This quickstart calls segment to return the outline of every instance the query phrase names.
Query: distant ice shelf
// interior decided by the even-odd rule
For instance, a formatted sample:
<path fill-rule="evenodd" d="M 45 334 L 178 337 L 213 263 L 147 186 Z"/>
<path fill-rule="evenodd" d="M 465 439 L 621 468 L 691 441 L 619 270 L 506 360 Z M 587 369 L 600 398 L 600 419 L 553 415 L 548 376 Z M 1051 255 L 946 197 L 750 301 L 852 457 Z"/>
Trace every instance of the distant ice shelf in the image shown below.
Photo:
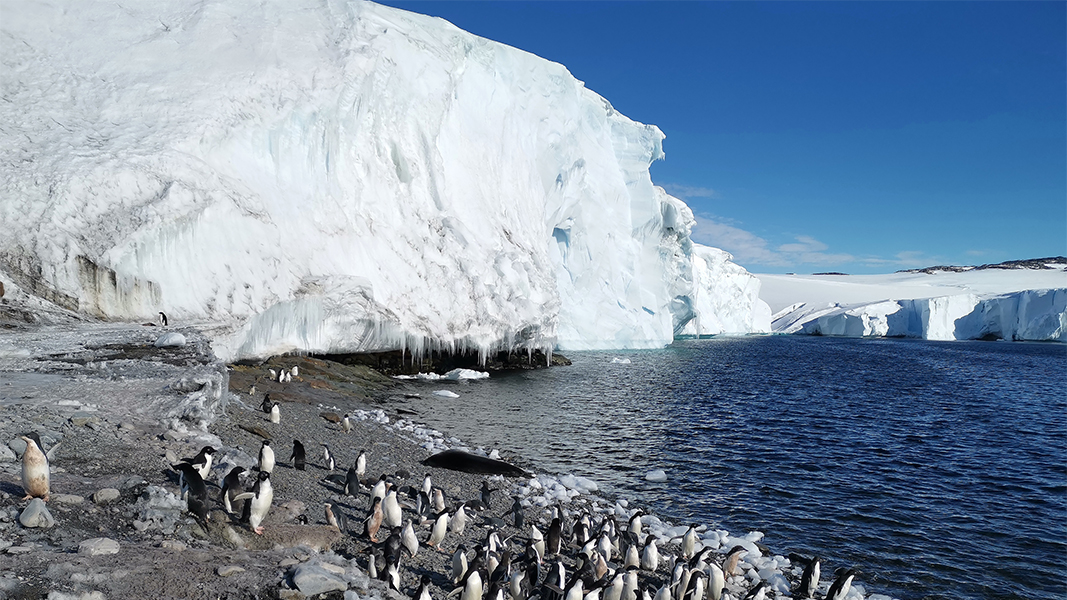
<path fill-rule="evenodd" d="M 814 276 L 760 275 L 764 296 L 777 311 L 772 318 L 773 331 L 783 333 L 859 337 L 903 337 L 936 340 L 999 340 L 1067 342 L 1067 273 L 1061 264 L 1049 269 L 1023 269 L 953 272 L 909 273 L 869 276 Z"/>
<path fill-rule="evenodd" d="M 443 20 L 365 2 L 222 0 L 205 4 L 175 0 L 126 4 L 30 0 L 5 5 L 1 23 L 0 161 L 0 277 L 26 294 L 78 313 L 119 320 L 151 319 L 162 309 L 174 323 L 212 323 L 215 352 L 227 360 L 291 352 L 466 351 L 638 348 L 665 346 L 678 334 L 769 331 L 770 311 L 758 296 L 759 282 L 721 251 L 692 243 L 690 208 L 651 183 L 649 164 L 664 157 L 660 129 L 628 119 L 558 64 L 460 30 Z"/>

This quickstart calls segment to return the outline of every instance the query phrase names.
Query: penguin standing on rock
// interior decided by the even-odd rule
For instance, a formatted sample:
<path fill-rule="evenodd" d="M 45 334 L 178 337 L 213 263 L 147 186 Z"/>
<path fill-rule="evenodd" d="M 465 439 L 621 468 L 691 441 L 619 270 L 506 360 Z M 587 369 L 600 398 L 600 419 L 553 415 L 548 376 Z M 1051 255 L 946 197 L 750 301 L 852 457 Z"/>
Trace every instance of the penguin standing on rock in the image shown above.
<path fill-rule="evenodd" d="M 324 443 L 322 443 L 324 455 L 325 466 L 328 471 L 334 471 L 336 463 L 328 445 Z"/>
<path fill-rule="evenodd" d="M 240 481 L 241 474 L 245 472 L 245 468 L 238 466 L 234 466 L 224 478 L 220 496 L 220 501 L 223 503 L 226 514 L 233 514 L 232 504 L 236 496 L 244 492 L 243 486 Z"/>
<path fill-rule="evenodd" d="M 761 581 L 747 593 L 743 600 L 766 600 L 766 596 L 767 584 L 766 580 Z"/>
<path fill-rule="evenodd" d="M 270 446 L 270 440 L 263 440 L 260 451 L 259 456 L 258 470 L 269 473 L 272 472 L 275 465 L 275 457 L 273 449 Z"/>
<path fill-rule="evenodd" d="M 207 479 L 212 465 L 213 456 L 216 451 L 212 446 L 204 446 L 195 457 L 183 459 L 183 462 L 192 465 L 198 472 L 202 479 Z"/>
<path fill-rule="evenodd" d="M 164 312 L 160 311 L 158 314 L 158 319 L 160 327 L 168 327 L 168 320 L 167 316 Z"/>
<path fill-rule="evenodd" d="M 199 472 L 192 464 L 185 462 L 180 462 L 173 466 L 180 474 L 180 497 L 186 498 L 188 511 L 198 517 L 202 522 L 207 520 L 207 492 L 205 483 Z"/>
<path fill-rule="evenodd" d="M 262 523 L 270 509 L 273 498 L 273 490 L 269 478 L 271 474 L 261 471 L 258 476 L 258 480 L 252 492 L 253 495 L 250 501 L 250 506 L 249 523 L 254 532 L 260 536 L 263 532 Z"/>
<path fill-rule="evenodd" d="M 430 535 L 426 542 L 428 546 L 444 553 L 444 551 L 441 546 L 447 532 L 450 519 L 448 511 L 445 510 L 438 513 L 435 518 Z"/>
<path fill-rule="evenodd" d="M 27 443 L 22 458 L 21 473 L 22 485 L 26 495 L 23 500 L 38 497 L 48 502 L 50 494 L 50 470 L 47 457 L 42 448 L 39 437 L 36 433 L 31 433 L 19 438 Z"/>
<path fill-rule="evenodd" d="M 298 470 L 305 470 L 306 462 L 306 453 L 303 444 L 298 440 L 293 440 L 293 449 L 290 458 L 290 460 L 294 468 Z"/>
<path fill-rule="evenodd" d="M 261 405 L 261 409 L 264 413 L 269 414 L 274 403 L 271 401 L 269 393 L 265 393 Z"/>
<path fill-rule="evenodd" d="M 269 418 L 270 422 L 276 424 L 280 423 L 280 406 L 277 402 L 273 402 L 270 408 L 269 414 Z"/>
<path fill-rule="evenodd" d="M 723 570 L 726 577 L 731 577 L 737 574 L 737 567 L 740 559 L 747 551 L 742 545 L 735 545 L 725 556 L 723 563 Z"/>
<path fill-rule="evenodd" d="M 364 522 L 364 536 L 373 542 L 377 542 L 377 535 L 381 527 L 384 516 L 381 507 L 381 498 L 375 497 L 372 502 L 367 519 Z"/>

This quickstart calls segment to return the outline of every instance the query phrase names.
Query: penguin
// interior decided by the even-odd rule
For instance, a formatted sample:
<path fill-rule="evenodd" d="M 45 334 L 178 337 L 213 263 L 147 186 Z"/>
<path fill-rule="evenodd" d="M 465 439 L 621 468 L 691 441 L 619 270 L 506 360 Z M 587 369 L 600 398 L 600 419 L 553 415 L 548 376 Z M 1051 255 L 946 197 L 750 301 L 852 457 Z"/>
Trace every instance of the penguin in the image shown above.
<path fill-rule="evenodd" d="M 494 488 L 490 488 L 488 480 L 483 480 L 480 493 L 481 493 L 481 500 L 487 509 L 491 508 L 491 496 L 492 492 L 497 490 Z"/>
<path fill-rule="evenodd" d="M 387 475 L 383 473 L 372 487 L 371 492 L 372 498 L 380 498 L 384 500 L 388 488 Z"/>
<path fill-rule="evenodd" d="M 430 547 L 442 552 L 441 544 L 447 532 L 449 523 L 449 515 L 447 509 L 436 514 L 429 538 L 427 540 L 426 544 Z"/>
<path fill-rule="evenodd" d="M 815 555 L 804 570 L 800 582 L 797 592 L 797 597 L 801 599 L 813 598 L 819 583 L 820 577 L 820 558 Z"/>
<path fill-rule="evenodd" d="M 478 571 L 474 570 L 466 579 L 461 595 L 460 600 L 481 600 L 483 591 L 482 579 Z"/>
<path fill-rule="evenodd" d="M 697 524 L 690 524 L 688 529 L 683 536 L 682 543 L 682 555 L 687 559 L 691 558 L 695 555 L 697 538 L 696 530 Z"/>
<path fill-rule="evenodd" d="M 711 600 L 721 600 L 725 584 L 725 576 L 723 570 L 714 562 L 707 565 L 708 581 L 708 594 Z"/>
<path fill-rule="evenodd" d="M 272 473 L 276 461 L 274 452 L 270 445 L 270 440 L 263 440 L 258 457 L 258 470 L 263 472 Z"/>
<path fill-rule="evenodd" d="M 554 517 L 547 531 L 545 550 L 548 555 L 555 555 L 559 554 L 561 549 L 562 531 L 561 519 L 558 517 Z"/>
<path fill-rule="evenodd" d="M 464 531 L 468 520 L 465 509 L 466 503 L 460 503 L 451 518 L 449 530 L 458 535 L 461 535 Z"/>
<path fill-rule="evenodd" d="M 31 433 L 20 437 L 27 444 L 22 457 L 21 472 L 22 486 L 27 495 L 22 500 L 38 497 L 47 502 L 50 496 L 50 470 L 47 457 L 41 446 L 40 440 L 36 433 Z"/>
<path fill-rule="evenodd" d="M 365 474 L 366 470 L 366 450 L 361 449 L 358 455 L 355 464 L 355 468 L 356 474 L 358 478 L 363 478 Z"/>
<path fill-rule="evenodd" d="M 669 582 L 665 582 L 658 590 L 655 596 L 654 595 L 654 600 L 672 600 L 673 596 L 672 595 L 670 584 Z"/>
<path fill-rule="evenodd" d="M 377 555 L 372 547 L 369 547 L 365 550 L 369 553 L 368 560 L 367 574 L 370 578 L 376 580 L 380 577 L 377 568 Z"/>
<path fill-rule="evenodd" d="M 245 472 L 245 468 L 238 466 L 234 466 L 224 478 L 220 496 L 220 501 L 223 503 L 226 514 L 233 514 L 232 504 L 235 500 L 235 496 L 244 492 L 243 486 L 240 481 L 241 474 Z"/>
<path fill-rule="evenodd" d="M 293 377 L 299 377 L 299 370 L 298 366 L 294 365 L 290 370 L 289 374 Z"/>
<path fill-rule="evenodd" d="M 273 381 L 278 381 L 278 376 L 277 372 L 273 369 L 268 369 L 270 375 L 270 379 Z"/>
<path fill-rule="evenodd" d="M 703 600 L 704 594 L 704 587 L 706 574 L 702 571 L 696 571 L 691 574 L 688 585 L 682 597 L 682 600 Z"/>
<path fill-rule="evenodd" d="M 256 388 L 255 384 L 253 384 L 249 387 L 249 391 L 248 394 L 253 397 L 256 393 Z"/>
<path fill-rule="evenodd" d="M 540 531 L 535 524 L 531 524 L 530 538 L 538 555 L 538 561 L 539 563 L 545 558 L 546 544 L 543 534 Z"/>
<path fill-rule="evenodd" d="M 216 451 L 212 446 L 204 446 L 195 457 L 183 459 L 182 462 L 190 464 L 197 470 L 201 478 L 207 480 L 211 468 L 213 457 Z"/>
<path fill-rule="evenodd" d="M 394 527 L 390 529 L 390 534 L 386 539 L 383 546 L 386 563 L 398 562 L 401 555 L 401 551 L 404 549 L 402 537 L 402 529 L 399 527 Z"/>
<path fill-rule="evenodd" d="M 348 527 L 347 516 L 341 511 L 339 507 L 330 502 L 326 502 L 324 506 L 326 519 L 328 525 L 335 527 L 342 533 L 348 533 Z"/>
<path fill-rule="evenodd" d="M 747 593 L 743 600 L 766 600 L 767 581 L 761 581 Z"/>
<path fill-rule="evenodd" d="M 621 572 L 616 572 L 609 585 L 602 596 L 603 600 L 621 600 L 621 597 L 624 584 L 624 573 L 620 571 Z M 657 597 L 657 600 L 668 600 L 666 599 L 661 599 Z"/>
<path fill-rule="evenodd" d="M 627 530 L 624 534 L 628 541 L 628 544 L 623 563 L 623 568 L 636 567 L 640 566 L 640 556 L 638 548 L 638 540 L 634 539 L 634 535 Z"/>
<path fill-rule="evenodd" d="M 629 519 L 628 530 L 633 534 L 639 537 L 642 533 L 643 524 L 641 519 L 643 512 L 638 508 Z"/>
<path fill-rule="evenodd" d="M 352 432 L 353 426 L 350 416 L 347 414 L 345 414 L 341 421 L 341 425 L 344 432 L 347 433 Z"/>
<path fill-rule="evenodd" d="M 737 574 L 737 567 L 740 559 L 747 551 L 743 546 L 735 545 L 725 556 L 723 563 L 723 570 L 726 577 L 731 577 Z"/>
<path fill-rule="evenodd" d="M 654 572 L 658 570 L 660 559 L 655 536 L 650 534 L 647 538 L 641 555 L 640 564 L 642 569 Z"/>
<path fill-rule="evenodd" d="M 401 527 L 403 518 L 402 510 L 397 497 L 397 490 L 395 486 L 390 485 L 386 493 L 382 503 L 382 507 L 384 518 L 384 523 L 388 528 Z"/>
<path fill-rule="evenodd" d="M 205 483 L 198 470 L 191 463 L 180 462 L 173 466 L 180 472 L 180 483 L 181 487 L 180 496 L 187 500 L 187 510 L 198 517 L 203 523 L 208 519 L 207 508 L 207 492 Z"/>
<path fill-rule="evenodd" d="M 524 528 L 524 518 L 523 507 L 519 496 L 513 496 L 513 502 L 511 508 L 501 516 L 503 517 L 511 514 L 513 517 L 513 521 L 515 529 L 520 529 Z"/>
<path fill-rule="evenodd" d="M 824 600 L 844 600 L 850 591 L 852 582 L 856 574 L 856 570 L 853 568 L 841 573 L 835 580 L 825 595 Z"/>
<path fill-rule="evenodd" d="M 433 495 L 432 497 L 434 510 L 437 512 L 442 512 L 445 508 L 445 500 L 443 491 L 441 488 L 435 487 L 433 490 Z"/>
<path fill-rule="evenodd" d="M 451 563 L 452 567 L 452 580 L 453 584 L 458 585 L 466 572 L 468 567 L 468 563 L 466 555 L 466 549 L 465 545 L 461 543 L 457 548 L 452 557 Z"/>
<path fill-rule="evenodd" d="M 273 402 L 270 408 L 269 417 L 270 422 L 276 424 L 280 423 L 280 406 L 277 402 Z"/>
<path fill-rule="evenodd" d="M 168 320 L 167 316 L 164 312 L 160 311 L 158 314 L 158 319 L 160 327 L 168 327 Z"/>
<path fill-rule="evenodd" d="M 526 586 L 526 567 L 524 563 L 518 563 L 517 567 L 512 573 L 508 583 L 508 591 L 512 600 L 525 600 L 529 597 L 528 590 Z"/>
<path fill-rule="evenodd" d="M 333 471 L 336 465 L 335 460 L 327 444 L 322 443 L 324 458 L 325 466 L 328 471 Z"/>
<path fill-rule="evenodd" d="M 354 467 L 350 467 L 346 474 L 344 488 L 344 492 L 346 496 L 356 497 L 360 488 L 360 483 L 359 478 Z"/>
<path fill-rule="evenodd" d="M 624 577 L 624 584 L 621 596 L 622 600 L 636 600 L 636 593 L 638 588 L 637 567 L 631 567 L 626 569 Z"/>
<path fill-rule="evenodd" d="M 421 578 L 420 583 L 414 595 L 412 596 L 413 600 L 432 600 L 431 591 L 430 593 L 431 577 L 427 574 L 423 574 Z"/>
<path fill-rule="evenodd" d="M 584 596 L 583 589 L 583 580 L 579 577 L 574 577 L 570 584 L 564 592 L 563 600 L 583 600 Z"/>
<path fill-rule="evenodd" d="M 261 409 L 264 413 L 269 414 L 274 403 L 270 398 L 270 393 L 265 394 L 261 404 Z"/>
<path fill-rule="evenodd" d="M 408 520 L 405 525 L 402 532 L 401 539 L 403 545 L 408 551 L 412 557 L 416 556 L 418 551 L 419 543 L 415 533 L 413 525 L 411 520 Z"/>
<path fill-rule="evenodd" d="M 270 474 L 261 470 L 258 477 L 258 480 L 253 489 L 253 496 L 250 501 L 250 508 L 249 523 L 254 532 L 260 536 L 263 532 L 262 523 L 270 509 L 273 498 L 273 491 L 270 480 Z"/>
<path fill-rule="evenodd" d="M 373 498 L 368 517 L 364 520 L 364 536 L 373 542 L 377 542 L 377 535 L 380 529 L 384 516 L 381 507 L 381 498 Z"/>
<path fill-rule="evenodd" d="M 305 450 L 303 444 L 298 440 L 293 440 L 293 448 L 290 460 L 295 468 L 299 470 L 305 470 L 306 458 Z"/>
<path fill-rule="evenodd" d="M 399 562 L 400 556 L 396 555 L 393 560 L 387 560 L 387 566 L 384 579 L 387 581 L 390 589 L 399 592 L 400 581 L 399 568 Z"/>

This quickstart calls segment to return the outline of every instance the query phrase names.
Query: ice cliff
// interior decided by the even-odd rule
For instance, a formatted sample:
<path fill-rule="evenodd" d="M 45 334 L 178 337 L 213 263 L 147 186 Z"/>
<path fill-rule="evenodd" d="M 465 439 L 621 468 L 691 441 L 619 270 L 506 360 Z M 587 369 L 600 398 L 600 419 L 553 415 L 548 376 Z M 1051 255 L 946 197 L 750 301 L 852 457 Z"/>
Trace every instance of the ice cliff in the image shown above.
<path fill-rule="evenodd" d="M 218 324 L 215 351 L 226 360 L 288 352 L 350 352 L 404 348 L 466 350 L 653 347 L 669 343 L 675 334 L 766 331 L 770 312 L 757 297 L 759 282 L 718 251 L 691 243 L 692 214 L 684 204 L 653 185 L 647 168 L 663 156 L 661 131 L 624 117 L 560 65 L 462 31 L 442 20 L 364 2 L 310 0 L 117 3 L 30 0 L 2 4 L 0 136 L 0 276 L 27 292 L 69 309 L 108 319 L 145 319 L 165 310 L 174 321 Z"/>
<path fill-rule="evenodd" d="M 937 340 L 1006 340 L 1067 342 L 1067 272 L 1063 263 L 1056 263 L 1045 269 L 992 269 L 985 271 L 949 272 L 917 272 L 880 276 L 799 276 L 761 275 L 767 300 L 778 311 L 772 316 L 774 332 L 857 337 L 904 337 Z M 788 299 L 800 300 L 783 306 Z"/>

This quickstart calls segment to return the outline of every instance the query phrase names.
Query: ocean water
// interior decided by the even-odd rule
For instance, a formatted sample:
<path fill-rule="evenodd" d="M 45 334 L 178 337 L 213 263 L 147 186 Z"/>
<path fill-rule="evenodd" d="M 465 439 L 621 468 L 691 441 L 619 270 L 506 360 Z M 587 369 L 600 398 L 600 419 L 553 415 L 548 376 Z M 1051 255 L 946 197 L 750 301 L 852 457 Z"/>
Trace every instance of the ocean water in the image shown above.
<path fill-rule="evenodd" d="M 1067 349 L 1063 345 L 991 342 L 943 342 L 773 336 L 683 341 L 661 350 L 571 353 L 573 366 L 502 375 L 481 381 L 421 383 L 417 419 L 473 444 L 521 455 L 543 472 L 580 474 L 599 483 L 602 495 L 621 496 L 677 523 L 703 523 L 741 535 L 756 529 L 767 534 L 763 541 L 777 554 L 796 552 L 822 556 L 824 577 L 840 566 L 856 566 L 865 589 L 904 600 L 965 598 L 1060 599 L 1067 597 Z M 643 476 L 652 469 L 665 470 L 667 482 L 648 483 Z M 432 396 L 439 388 L 455 391 L 459 398 Z"/>

